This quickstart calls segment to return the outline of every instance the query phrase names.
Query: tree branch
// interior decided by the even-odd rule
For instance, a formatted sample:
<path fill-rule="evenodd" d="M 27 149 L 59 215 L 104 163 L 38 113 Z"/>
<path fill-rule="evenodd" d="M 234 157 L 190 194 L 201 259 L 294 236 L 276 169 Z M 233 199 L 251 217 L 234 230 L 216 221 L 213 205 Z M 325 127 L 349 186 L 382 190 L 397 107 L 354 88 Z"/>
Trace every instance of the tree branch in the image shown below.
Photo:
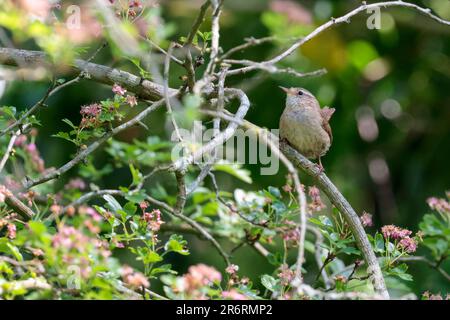
<path fill-rule="evenodd" d="M 267 67 L 276 64 L 290 55 L 301 46 L 326 30 L 336 25 L 349 22 L 352 17 L 367 10 L 383 7 L 385 8 L 390 7 L 407 7 L 413 9 L 439 23 L 445 25 L 450 26 L 450 21 L 442 19 L 432 14 L 430 9 L 421 7 L 412 3 L 401 1 L 387 1 L 385 2 L 381 2 L 370 4 L 365 4 L 365 2 L 360 6 L 346 14 L 338 18 L 334 18 L 318 27 L 313 31 L 303 38 L 299 39 L 288 48 L 276 56 L 268 60 L 260 62 L 255 65 L 250 65 L 242 68 L 231 70 L 229 71 L 228 75 L 242 74 L 250 71 L 260 69 L 262 65 Z"/>
<path fill-rule="evenodd" d="M 327 196 L 331 202 L 341 213 L 344 217 L 350 228 L 358 246 L 361 251 L 368 266 L 368 273 L 372 275 L 371 279 L 373 283 L 375 290 L 385 298 L 388 299 L 389 297 L 381 270 L 374 252 L 358 216 L 349 203 L 336 187 L 322 171 L 314 164 L 286 143 L 280 143 L 280 148 L 285 155 L 301 170 L 315 179 L 317 184 Z"/>
<path fill-rule="evenodd" d="M 4 48 L 0 48 L 0 64 L 14 66 L 18 66 L 18 61 L 21 62 L 20 66 L 24 65 L 29 66 L 45 66 L 62 73 L 77 74 L 84 73 L 90 75 L 90 80 L 109 85 L 116 83 L 144 99 L 154 100 L 158 100 L 162 98 L 164 94 L 164 89 L 162 85 L 153 82 L 142 78 L 122 70 L 108 67 L 103 65 L 92 63 L 84 60 L 76 59 L 71 66 L 57 66 L 51 65 L 47 56 L 44 52 Z M 170 89 L 170 94 L 174 93 L 175 89 Z"/>

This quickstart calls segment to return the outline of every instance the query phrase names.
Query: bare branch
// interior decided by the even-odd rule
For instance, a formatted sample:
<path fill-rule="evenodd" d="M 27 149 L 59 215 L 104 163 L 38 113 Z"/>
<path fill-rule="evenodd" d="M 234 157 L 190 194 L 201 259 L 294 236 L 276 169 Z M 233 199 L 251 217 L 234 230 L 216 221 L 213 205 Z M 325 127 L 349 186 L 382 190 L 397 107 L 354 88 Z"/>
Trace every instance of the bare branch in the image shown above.
<path fill-rule="evenodd" d="M 439 23 L 445 25 L 450 26 L 450 21 L 442 19 L 432 14 L 430 9 L 421 7 L 412 3 L 401 1 L 387 1 L 385 2 L 381 2 L 370 4 L 363 4 L 350 12 L 338 18 L 333 18 L 320 26 L 303 38 L 298 40 L 287 49 L 269 60 L 263 61 L 256 65 L 250 65 L 242 68 L 231 70 L 229 71 L 229 75 L 240 74 L 246 73 L 253 70 L 261 69 L 261 65 L 270 66 L 276 64 L 290 55 L 301 46 L 326 30 L 339 24 L 348 23 L 352 17 L 360 13 L 374 8 L 401 7 L 405 7 L 413 9 Z"/>
<path fill-rule="evenodd" d="M 183 140 L 180 134 L 179 129 L 173 114 L 169 93 L 169 78 L 170 62 L 170 58 L 172 55 L 173 44 L 172 42 L 169 46 L 165 61 L 164 68 L 164 96 L 166 107 L 168 111 L 171 121 L 178 139 L 178 141 L 182 141 Z"/>
<path fill-rule="evenodd" d="M 212 152 L 218 146 L 222 144 L 232 137 L 239 125 L 237 122 L 241 121 L 245 116 L 250 106 L 250 102 L 248 98 L 244 92 L 240 90 L 236 89 L 225 89 L 225 93 L 238 98 L 241 102 L 240 106 L 235 114 L 236 122 L 230 122 L 227 128 L 198 150 L 186 156 L 179 159 L 173 163 L 172 167 L 176 170 L 184 170 L 188 165 L 193 163 L 200 159 L 203 155 Z"/>
<path fill-rule="evenodd" d="M 18 66 L 17 60 L 27 66 L 45 66 L 59 72 L 79 75 L 82 73 L 89 75 L 89 79 L 101 83 L 109 85 L 116 83 L 144 99 L 157 100 L 163 98 L 163 86 L 161 85 L 124 71 L 93 63 L 84 60 L 76 59 L 71 66 L 52 66 L 47 56 L 44 52 L 4 48 L 0 48 L 0 64 Z M 171 88 L 170 93 L 176 92 Z"/>
<path fill-rule="evenodd" d="M 69 170 L 82 161 L 90 154 L 96 150 L 96 149 L 110 138 L 119 133 L 131 127 L 136 125 L 146 117 L 152 112 L 164 105 L 165 100 L 161 99 L 148 107 L 136 116 L 130 120 L 116 127 L 110 131 L 106 132 L 102 137 L 92 143 L 85 149 L 81 151 L 70 161 L 58 169 L 50 172 L 39 178 L 34 180 L 30 179 L 24 182 L 24 187 L 27 189 L 46 182 L 57 178 Z"/>
<path fill-rule="evenodd" d="M 1 172 L 6 164 L 6 163 L 10 156 L 16 140 L 22 132 L 22 131 L 26 129 L 27 126 L 25 126 L 21 129 L 23 130 L 17 130 L 12 136 L 5 151 L 5 153 L 0 162 L 0 172 Z"/>
<path fill-rule="evenodd" d="M 371 279 L 373 282 L 375 290 L 388 300 L 389 297 L 381 270 L 373 250 L 358 216 L 347 200 L 344 197 L 336 187 L 322 171 L 314 164 L 286 143 L 280 143 L 280 148 L 285 155 L 301 170 L 312 177 L 320 188 L 327 196 L 331 202 L 341 213 L 344 217 L 350 228 L 358 246 L 361 251 L 368 266 L 368 273 L 372 275 Z"/>
<path fill-rule="evenodd" d="M 3 186 L 0 186 L 0 191 L 6 199 L 4 201 L 8 207 L 13 210 L 17 213 L 26 221 L 31 220 L 35 215 L 35 214 L 32 210 L 16 197 L 13 195 L 11 191 L 7 189 Z"/>
<path fill-rule="evenodd" d="M 185 46 L 189 46 L 193 41 L 199 29 L 205 18 L 206 12 L 210 5 L 210 0 L 206 0 L 202 6 L 201 5 L 200 11 L 191 29 L 186 41 Z"/>
<path fill-rule="evenodd" d="M 215 68 L 219 52 L 220 25 L 220 17 L 224 0 L 219 0 L 213 4 L 212 24 L 211 29 L 212 34 L 211 45 L 210 61 L 206 69 L 206 73 L 209 74 L 213 73 Z"/>

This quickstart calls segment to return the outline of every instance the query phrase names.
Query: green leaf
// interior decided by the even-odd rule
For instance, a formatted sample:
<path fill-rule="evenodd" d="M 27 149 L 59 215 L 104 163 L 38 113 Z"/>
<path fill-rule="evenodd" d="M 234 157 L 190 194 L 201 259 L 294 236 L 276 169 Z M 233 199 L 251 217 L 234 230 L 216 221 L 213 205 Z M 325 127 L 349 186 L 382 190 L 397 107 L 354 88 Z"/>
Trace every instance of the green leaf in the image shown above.
<path fill-rule="evenodd" d="M 62 121 L 69 125 L 71 127 L 75 130 L 79 129 L 78 128 L 77 126 L 72 123 L 69 119 L 63 119 Z"/>
<path fill-rule="evenodd" d="M 225 172 L 249 184 L 253 183 L 252 182 L 252 179 L 250 175 L 250 171 L 245 169 L 242 169 L 242 165 L 234 163 L 229 163 L 222 161 L 214 165 L 213 169 L 217 171 L 220 171 Z"/>
<path fill-rule="evenodd" d="M 46 227 L 44 224 L 44 223 L 37 221 L 29 221 L 28 224 L 29 229 L 38 236 L 40 236 L 45 233 L 47 228 Z"/>
<path fill-rule="evenodd" d="M 270 291 L 273 292 L 277 291 L 276 289 L 278 282 L 276 279 L 269 275 L 263 275 L 261 278 L 261 282 L 264 287 Z"/>
<path fill-rule="evenodd" d="M 132 184 L 133 186 L 137 186 L 142 180 L 142 174 L 130 163 L 129 165 L 130 171 L 132 175 L 132 180 L 133 178 Z"/>
<path fill-rule="evenodd" d="M 78 144 L 76 140 L 71 138 L 69 134 L 70 133 L 64 132 L 58 132 L 57 134 L 53 134 L 52 137 L 60 138 L 68 141 L 75 144 L 75 145 L 79 145 Z"/>
<path fill-rule="evenodd" d="M 159 262 L 163 260 L 163 259 L 157 252 L 153 251 L 149 251 L 145 256 L 143 260 L 144 264 L 149 264 Z"/>
<path fill-rule="evenodd" d="M 183 239 L 183 237 L 179 235 L 173 234 L 170 238 L 166 243 L 164 247 L 167 252 L 174 252 L 178 253 L 182 255 L 189 255 L 189 251 L 187 248 L 187 241 Z"/>
<path fill-rule="evenodd" d="M 23 261 L 23 258 L 18 248 L 11 243 L 9 239 L 5 238 L 0 238 L 0 252 L 4 252 L 3 253 L 12 255 L 18 261 Z"/>
<path fill-rule="evenodd" d="M 137 206 L 132 202 L 127 202 L 123 208 L 125 212 L 126 212 L 128 216 L 130 216 L 134 215 L 137 210 Z"/>
<path fill-rule="evenodd" d="M 115 212 L 117 212 L 120 210 L 124 211 L 123 210 L 123 209 L 119 202 L 113 197 L 110 195 L 104 195 L 103 197 L 107 202 L 106 206 L 111 210 Z"/>

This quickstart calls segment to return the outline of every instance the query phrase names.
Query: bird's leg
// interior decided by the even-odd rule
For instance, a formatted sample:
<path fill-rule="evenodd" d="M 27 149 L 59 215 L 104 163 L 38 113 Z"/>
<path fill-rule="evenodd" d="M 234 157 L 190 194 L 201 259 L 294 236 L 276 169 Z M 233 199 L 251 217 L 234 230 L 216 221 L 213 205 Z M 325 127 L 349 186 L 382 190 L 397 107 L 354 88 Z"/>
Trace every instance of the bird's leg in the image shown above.
<path fill-rule="evenodd" d="M 319 155 L 318 160 L 318 162 L 317 167 L 319 171 L 318 174 L 320 174 L 324 172 L 325 170 L 321 162 L 321 158 Z"/>

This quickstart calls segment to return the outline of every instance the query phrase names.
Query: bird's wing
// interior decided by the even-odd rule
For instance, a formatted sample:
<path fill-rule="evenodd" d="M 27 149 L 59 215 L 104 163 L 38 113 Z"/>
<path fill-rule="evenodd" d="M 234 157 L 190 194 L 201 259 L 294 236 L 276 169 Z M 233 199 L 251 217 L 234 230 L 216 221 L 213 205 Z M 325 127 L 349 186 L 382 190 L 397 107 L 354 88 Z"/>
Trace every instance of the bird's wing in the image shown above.
<path fill-rule="evenodd" d="M 326 131 L 330 138 L 330 143 L 331 143 L 333 139 L 331 127 L 330 128 L 329 122 L 331 118 L 331 117 L 335 111 L 335 109 L 333 108 L 325 107 L 319 110 L 322 118 L 322 126 L 325 131 Z"/>

